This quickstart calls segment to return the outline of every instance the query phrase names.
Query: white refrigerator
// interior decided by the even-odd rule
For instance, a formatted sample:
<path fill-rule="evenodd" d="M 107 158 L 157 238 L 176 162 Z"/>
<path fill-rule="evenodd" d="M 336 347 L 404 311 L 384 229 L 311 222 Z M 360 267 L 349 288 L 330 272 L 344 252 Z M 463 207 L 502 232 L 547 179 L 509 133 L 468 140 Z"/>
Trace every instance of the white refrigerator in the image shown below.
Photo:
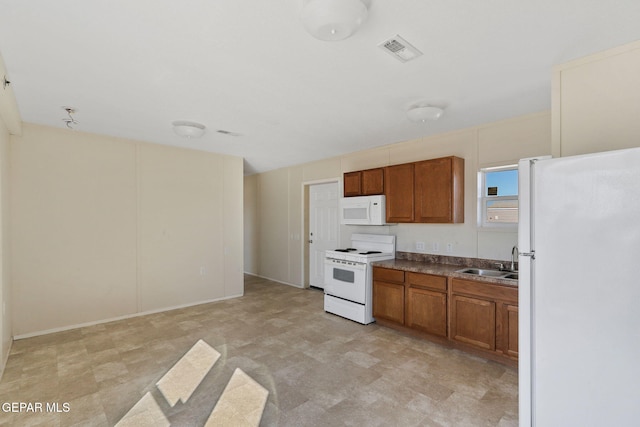
<path fill-rule="evenodd" d="M 519 166 L 520 219 L 518 236 L 520 253 L 519 308 L 519 426 L 640 426 L 640 148 L 571 157 L 521 160 Z"/>

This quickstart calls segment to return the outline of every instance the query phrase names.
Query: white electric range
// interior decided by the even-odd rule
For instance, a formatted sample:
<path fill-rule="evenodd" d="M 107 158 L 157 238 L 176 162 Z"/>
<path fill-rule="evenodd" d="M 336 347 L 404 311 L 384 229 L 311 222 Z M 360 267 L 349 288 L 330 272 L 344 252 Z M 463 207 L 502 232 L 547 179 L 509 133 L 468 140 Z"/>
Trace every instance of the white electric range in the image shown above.
<path fill-rule="evenodd" d="M 351 238 L 351 247 L 343 249 L 329 250 L 325 252 L 324 273 L 325 287 L 324 310 L 363 324 L 368 324 L 374 321 L 372 314 L 372 268 L 371 263 L 374 261 L 395 259 L 395 235 L 353 234 Z"/>

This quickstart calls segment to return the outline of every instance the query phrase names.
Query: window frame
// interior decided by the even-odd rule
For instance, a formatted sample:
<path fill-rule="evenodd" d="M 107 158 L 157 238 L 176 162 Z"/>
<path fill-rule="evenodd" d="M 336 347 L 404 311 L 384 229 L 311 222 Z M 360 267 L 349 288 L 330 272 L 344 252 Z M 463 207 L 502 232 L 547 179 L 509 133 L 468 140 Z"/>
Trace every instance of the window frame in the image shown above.
<path fill-rule="evenodd" d="M 518 202 L 518 218 L 519 216 L 519 194 L 506 196 L 488 196 L 485 194 L 486 184 L 486 173 L 513 170 L 518 171 L 518 164 L 511 163 L 506 165 L 481 168 L 478 173 L 478 227 L 482 229 L 489 229 L 494 231 L 498 230 L 511 231 L 517 231 L 518 227 L 518 222 L 512 223 L 488 222 L 487 217 L 487 208 L 488 202 L 499 201 L 509 201 L 514 200 Z"/>

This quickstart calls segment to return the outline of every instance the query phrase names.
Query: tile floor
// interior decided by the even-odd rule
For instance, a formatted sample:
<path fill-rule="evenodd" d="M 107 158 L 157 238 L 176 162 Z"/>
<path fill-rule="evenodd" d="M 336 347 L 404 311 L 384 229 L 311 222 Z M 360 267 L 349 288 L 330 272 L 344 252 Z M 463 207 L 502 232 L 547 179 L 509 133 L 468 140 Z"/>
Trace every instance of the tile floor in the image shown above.
<path fill-rule="evenodd" d="M 114 426 L 142 399 L 151 397 L 172 426 L 204 426 L 232 375 L 239 368 L 269 392 L 260 426 L 517 426 L 517 371 L 489 361 L 408 336 L 374 324 L 364 326 L 324 312 L 321 291 L 303 290 L 247 275 L 245 297 L 15 341 L 0 386 L 0 405 L 10 402 L 43 403 L 43 412 L 15 413 L 0 411 L 0 425 L 41 426 Z M 187 401 L 169 405 L 156 384 L 200 339 L 221 354 Z M 46 403 L 57 404 L 57 412 L 46 412 Z"/>

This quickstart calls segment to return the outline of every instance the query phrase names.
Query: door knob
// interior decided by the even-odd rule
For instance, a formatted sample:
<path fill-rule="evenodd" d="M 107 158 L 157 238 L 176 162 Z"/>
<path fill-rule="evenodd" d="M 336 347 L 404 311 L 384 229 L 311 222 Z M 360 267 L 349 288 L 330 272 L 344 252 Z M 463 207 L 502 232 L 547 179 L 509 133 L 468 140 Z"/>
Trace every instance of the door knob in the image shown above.
<path fill-rule="evenodd" d="M 310 240 L 307 242 L 312 243 L 313 243 L 313 240 Z"/>

